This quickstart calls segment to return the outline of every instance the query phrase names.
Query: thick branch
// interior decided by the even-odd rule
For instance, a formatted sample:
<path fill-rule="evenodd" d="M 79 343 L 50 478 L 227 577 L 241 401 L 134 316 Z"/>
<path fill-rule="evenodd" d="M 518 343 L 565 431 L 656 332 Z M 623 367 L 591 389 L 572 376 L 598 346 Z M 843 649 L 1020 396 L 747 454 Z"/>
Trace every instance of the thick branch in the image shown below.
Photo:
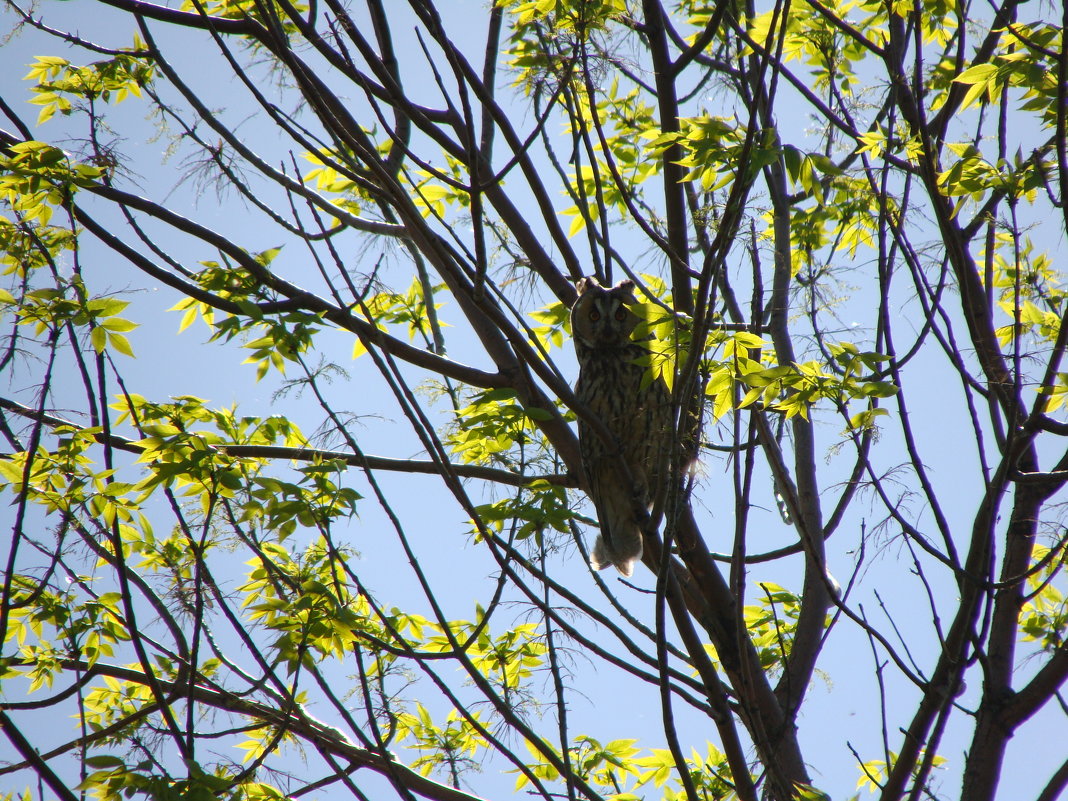
<path fill-rule="evenodd" d="M 664 190 L 665 212 L 673 290 L 673 298 L 677 311 L 689 314 L 694 310 L 690 289 L 688 259 L 688 220 L 683 182 L 685 171 L 678 163 L 684 155 L 681 145 L 673 142 L 661 155 Z M 678 133 L 680 115 L 676 91 L 672 61 L 668 49 L 668 39 L 665 27 L 665 11 L 658 0 L 643 0 L 642 4 L 646 35 L 655 75 L 660 124 L 663 134 Z"/>

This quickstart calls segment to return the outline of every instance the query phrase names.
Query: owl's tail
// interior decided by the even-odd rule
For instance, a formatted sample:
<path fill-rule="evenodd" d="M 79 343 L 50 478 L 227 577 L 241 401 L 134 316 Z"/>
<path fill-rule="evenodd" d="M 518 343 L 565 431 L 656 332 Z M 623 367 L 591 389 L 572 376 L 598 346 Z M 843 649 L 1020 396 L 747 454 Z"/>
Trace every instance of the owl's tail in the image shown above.
<path fill-rule="evenodd" d="M 633 573 L 634 566 L 641 558 L 643 551 L 643 543 L 641 530 L 627 509 L 623 509 L 614 514 L 600 513 L 601 534 L 597 538 L 592 551 L 590 562 L 594 570 L 600 570 L 612 565 L 625 577 L 630 577 Z"/>

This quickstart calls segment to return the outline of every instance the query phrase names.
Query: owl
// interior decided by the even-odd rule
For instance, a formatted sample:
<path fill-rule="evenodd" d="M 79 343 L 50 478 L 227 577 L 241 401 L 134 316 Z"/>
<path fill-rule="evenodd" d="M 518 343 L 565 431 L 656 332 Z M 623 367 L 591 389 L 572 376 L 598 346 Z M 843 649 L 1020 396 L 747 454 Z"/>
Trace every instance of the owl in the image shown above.
<path fill-rule="evenodd" d="M 666 461 L 672 430 L 670 394 L 662 381 L 645 379 L 648 369 L 641 358 L 649 352 L 631 336 L 639 320 L 630 307 L 636 302 L 633 283 L 626 280 L 609 289 L 600 285 L 595 278 L 582 278 L 576 285 L 578 297 L 571 309 L 571 326 L 580 371 L 575 387 L 576 398 L 603 423 L 616 442 L 605 441 L 590 424 L 580 419 L 578 425 L 581 454 L 591 496 L 600 524 L 600 533 L 592 550 L 591 565 L 597 571 L 613 564 L 624 576 L 630 576 L 643 551 L 642 534 L 634 513 L 634 490 L 648 508 L 667 474 Z"/>

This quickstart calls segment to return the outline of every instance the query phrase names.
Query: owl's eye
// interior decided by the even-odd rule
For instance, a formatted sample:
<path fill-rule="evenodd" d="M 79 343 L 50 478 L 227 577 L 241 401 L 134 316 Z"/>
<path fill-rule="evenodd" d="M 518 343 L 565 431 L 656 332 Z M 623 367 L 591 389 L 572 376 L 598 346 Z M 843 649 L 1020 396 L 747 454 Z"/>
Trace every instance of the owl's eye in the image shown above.
<path fill-rule="evenodd" d="M 595 309 L 591 309 L 589 313 L 589 319 L 594 322 L 600 321 L 601 316 L 600 312 Z"/>
<path fill-rule="evenodd" d="M 626 310 L 621 307 L 616 310 L 614 317 L 618 321 L 623 321 L 626 317 Z"/>

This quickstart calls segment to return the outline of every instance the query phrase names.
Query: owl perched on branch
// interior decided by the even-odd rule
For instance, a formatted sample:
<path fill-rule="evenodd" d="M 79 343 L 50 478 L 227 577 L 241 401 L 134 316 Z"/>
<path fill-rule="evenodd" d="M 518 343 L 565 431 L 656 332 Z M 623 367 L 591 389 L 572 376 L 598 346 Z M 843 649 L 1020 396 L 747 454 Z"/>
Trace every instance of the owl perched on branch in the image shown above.
<path fill-rule="evenodd" d="M 643 551 L 642 533 L 635 515 L 635 499 L 648 508 L 655 498 L 661 481 L 665 479 L 672 428 L 671 396 L 662 380 L 647 380 L 646 348 L 631 338 L 639 319 L 629 307 L 636 303 L 633 281 L 624 281 L 609 289 L 600 285 L 595 278 L 582 278 L 576 285 L 578 296 L 571 310 L 571 325 L 580 371 L 575 387 L 576 398 L 602 422 L 614 441 L 604 438 L 593 425 L 579 419 L 580 450 L 591 495 L 600 524 L 600 533 L 592 551 L 591 566 L 598 570 L 613 564 L 624 576 L 630 576 Z"/>

